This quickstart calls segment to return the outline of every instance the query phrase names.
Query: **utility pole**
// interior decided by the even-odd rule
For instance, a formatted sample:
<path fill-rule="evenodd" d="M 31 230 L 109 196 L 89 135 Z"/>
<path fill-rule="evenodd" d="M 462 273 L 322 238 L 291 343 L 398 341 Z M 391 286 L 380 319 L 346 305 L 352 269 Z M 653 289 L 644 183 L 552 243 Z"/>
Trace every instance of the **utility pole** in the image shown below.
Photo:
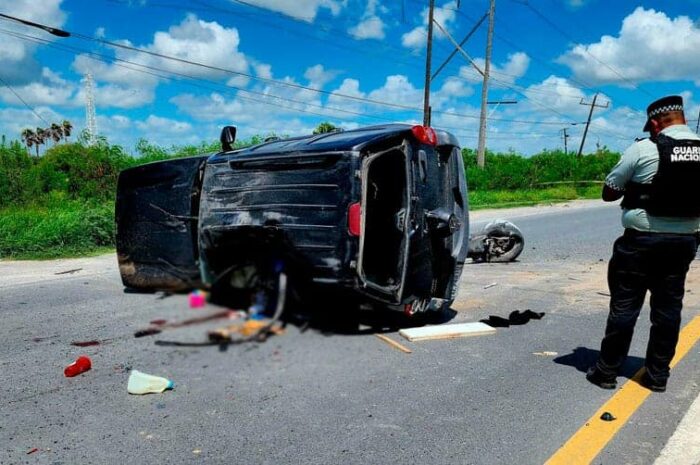
<path fill-rule="evenodd" d="M 567 142 L 569 137 L 570 137 L 567 133 L 568 128 L 563 128 L 562 130 L 563 134 L 563 138 L 565 151 L 565 155 L 568 155 L 568 147 Z"/>
<path fill-rule="evenodd" d="M 596 93 L 591 104 L 585 103 L 583 98 L 580 102 L 581 105 L 589 106 L 590 104 L 590 109 L 584 132 L 578 154 L 579 158 L 581 156 L 585 142 L 587 134 L 591 120 L 594 108 L 596 107 L 601 108 L 606 108 L 610 105 L 608 101 L 605 105 L 595 105 L 598 97 L 598 93 Z"/>
<path fill-rule="evenodd" d="M 432 51 L 433 22 L 434 12 L 435 0 L 430 0 L 429 8 L 428 31 L 426 57 L 426 70 L 425 75 L 424 98 L 424 111 L 423 126 L 430 126 L 431 115 L 430 102 L 431 65 Z"/>
<path fill-rule="evenodd" d="M 487 111 L 488 89 L 488 83 L 489 77 L 493 35 L 495 10 L 495 0 L 490 0 L 489 17 L 486 52 L 481 101 L 481 107 L 477 161 L 478 167 L 483 169 L 485 162 L 485 146 Z"/>

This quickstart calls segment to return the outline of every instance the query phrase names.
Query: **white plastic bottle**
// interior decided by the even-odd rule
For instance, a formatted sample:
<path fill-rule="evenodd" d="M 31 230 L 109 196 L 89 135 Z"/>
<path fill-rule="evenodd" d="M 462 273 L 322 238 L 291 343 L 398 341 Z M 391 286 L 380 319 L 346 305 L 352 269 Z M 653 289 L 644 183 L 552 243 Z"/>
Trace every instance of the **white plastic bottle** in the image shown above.
<path fill-rule="evenodd" d="M 174 388 L 174 383 L 168 379 L 147 374 L 136 370 L 132 370 L 128 382 L 127 390 L 131 394 L 135 394 L 139 395 L 151 393 L 161 393 L 166 390 Z"/>

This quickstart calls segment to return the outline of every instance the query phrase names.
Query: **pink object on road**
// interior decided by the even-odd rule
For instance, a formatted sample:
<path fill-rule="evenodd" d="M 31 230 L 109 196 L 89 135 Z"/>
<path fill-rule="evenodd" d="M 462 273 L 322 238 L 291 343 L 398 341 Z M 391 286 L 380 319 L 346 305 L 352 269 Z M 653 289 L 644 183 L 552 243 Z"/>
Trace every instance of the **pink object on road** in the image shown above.
<path fill-rule="evenodd" d="M 190 308 L 200 308 L 206 306 L 206 294 L 202 291 L 197 290 L 190 293 L 189 298 L 189 302 Z"/>

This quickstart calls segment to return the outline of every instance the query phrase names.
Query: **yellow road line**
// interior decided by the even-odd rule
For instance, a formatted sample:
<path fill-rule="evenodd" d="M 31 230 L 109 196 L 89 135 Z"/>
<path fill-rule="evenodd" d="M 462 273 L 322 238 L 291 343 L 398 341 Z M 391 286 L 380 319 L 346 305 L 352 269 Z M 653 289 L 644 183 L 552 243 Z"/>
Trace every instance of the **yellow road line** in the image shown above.
<path fill-rule="evenodd" d="M 559 465 L 590 464 L 647 398 L 651 392 L 637 383 L 644 371 L 643 367 L 627 382 L 604 404 L 589 419 L 545 464 L 550 465 Z M 700 338 L 700 316 L 696 316 L 681 330 L 675 356 L 670 364 L 673 368 L 690 350 Z M 601 420 L 600 416 L 605 412 L 611 412 L 617 419 L 609 422 Z"/>

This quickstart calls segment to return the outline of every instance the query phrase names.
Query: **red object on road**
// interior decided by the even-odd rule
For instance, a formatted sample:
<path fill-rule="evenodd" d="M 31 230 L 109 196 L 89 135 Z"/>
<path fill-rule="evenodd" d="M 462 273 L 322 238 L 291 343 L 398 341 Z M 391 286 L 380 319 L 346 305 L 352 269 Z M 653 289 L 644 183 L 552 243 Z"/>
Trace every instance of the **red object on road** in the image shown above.
<path fill-rule="evenodd" d="M 86 356 L 81 356 L 76 359 L 76 361 L 66 367 L 63 374 L 67 377 L 73 377 L 78 375 L 91 369 L 91 360 Z"/>

